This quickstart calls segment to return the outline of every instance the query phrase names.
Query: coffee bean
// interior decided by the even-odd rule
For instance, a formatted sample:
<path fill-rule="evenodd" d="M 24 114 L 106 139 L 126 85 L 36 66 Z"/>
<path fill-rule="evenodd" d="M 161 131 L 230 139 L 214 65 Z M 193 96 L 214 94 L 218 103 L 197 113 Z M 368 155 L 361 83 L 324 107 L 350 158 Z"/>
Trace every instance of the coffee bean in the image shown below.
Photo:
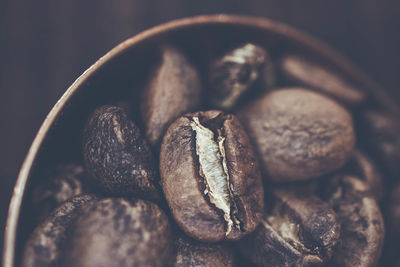
<path fill-rule="evenodd" d="M 330 180 L 325 186 L 325 190 L 322 190 L 322 196 L 327 199 L 339 217 L 342 228 L 342 239 L 331 261 L 330 266 L 356 266 L 365 267 L 376 266 L 380 256 L 383 244 L 385 228 L 381 212 L 378 205 L 367 184 L 358 178 L 344 175 L 339 175 Z"/>
<path fill-rule="evenodd" d="M 81 180 L 83 182 L 85 174 L 83 166 L 73 163 L 61 164 L 56 166 L 49 170 L 46 170 L 42 175 L 42 179 L 39 185 L 35 187 L 32 193 L 31 203 L 34 209 L 34 213 L 37 217 L 37 222 L 42 222 L 49 216 L 52 211 L 64 202 L 82 193 L 83 191 Z"/>
<path fill-rule="evenodd" d="M 355 140 L 352 117 L 348 111 L 338 104 L 325 96 L 300 88 L 290 88 L 270 92 L 260 99 L 250 104 L 238 113 L 238 115 L 256 146 L 256 150 L 260 157 L 263 169 L 270 179 L 277 182 L 282 182 L 311 179 L 341 168 L 351 156 L 354 148 Z"/>
<path fill-rule="evenodd" d="M 168 45 L 161 48 L 161 63 L 151 75 L 150 80 L 147 87 L 143 90 L 143 94 L 141 104 L 141 110 L 143 121 L 146 127 L 146 136 L 152 146 L 154 147 L 158 146 L 164 133 L 168 127 L 176 118 L 185 113 L 193 111 L 199 106 L 200 102 L 201 88 L 201 84 L 198 72 L 190 63 L 186 57 L 175 47 Z"/>
<path fill-rule="evenodd" d="M 177 119 L 168 129 L 162 143 L 160 157 L 160 172 L 162 184 L 166 199 L 176 221 L 183 231 L 190 236 L 203 241 L 214 242 L 224 239 L 231 240 L 236 240 L 253 231 L 259 223 L 263 213 L 263 189 L 258 165 L 248 136 L 235 116 L 217 111 L 207 111 L 184 115 Z"/>
<path fill-rule="evenodd" d="M 230 51 L 211 64 L 209 77 L 210 91 L 210 96 L 215 107 L 223 109 L 229 109 L 233 107 L 244 94 L 248 92 L 255 82 L 261 77 L 262 78 L 264 87 L 270 88 L 274 85 L 275 79 L 274 67 L 271 58 L 265 49 L 257 45 L 247 43 Z"/>
<path fill-rule="evenodd" d="M 365 112 L 362 121 L 361 131 L 362 131 L 365 139 L 364 142 L 367 147 L 369 147 L 372 153 L 376 154 L 384 168 L 391 174 L 396 177 L 400 174 L 400 124 L 395 117 L 387 113 L 380 111 L 370 110 Z"/>
<path fill-rule="evenodd" d="M 138 196 L 153 199 L 159 199 L 161 194 L 158 183 L 155 160 L 147 143 L 142 137 L 140 131 L 137 127 L 127 116 L 121 108 L 110 106 L 104 106 L 97 109 L 92 115 L 86 126 L 84 134 L 84 158 L 86 167 L 90 178 L 108 194 L 120 196 Z"/>
<path fill-rule="evenodd" d="M 60 266 L 104 267 L 145 266 L 153 267 L 162 266 L 168 266 L 172 256 L 173 244 L 170 225 L 166 216 L 158 206 L 148 201 L 138 200 L 129 201 L 124 199 L 104 199 L 83 210 L 81 215 L 77 219 L 66 244 Z"/>
<path fill-rule="evenodd" d="M 58 266 L 58 261 L 62 251 L 61 249 L 68 235 L 67 230 L 76 218 L 82 208 L 95 202 L 96 198 L 91 195 L 80 195 L 82 196 L 77 196 L 66 202 L 55 210 L 45 221 L 36 228 L 26 243 L 21 265 L 23 267 L 45 267 Z"/>
<path fill-rule="evenodd" d="M 255 263 L 261 266 L 320 266 L 329 260 L 340 237 L 340 225 L 337 217 L 334 211 L 324 202 L 315 195 L 302 195 L 290 190 L 282 189 L 276 189 L 272 192 L 273 202 L 270 210 L 266 210 L 261 224 L 253 233 L 239 241 L 238 246 L 239 251 Z"/>
<path fill-rule="evenodd" d="M 226 245 L 218 244 L 205 243 L 194 240 L 181 234 L 176 238 L 176 248 L 177 252 L 174 264 L 172 265 L 175 267 L 206 267 L 210 266 L 217 267 L 234 267 L 234 257 L 233 250 Z"/>
<path fill-rule="evenodd" d="M 329 95 L 342 102 L 349 104 L 361 104 L 366 98 L 365 94 L 348 82 L 339 74 L 328 67 L 318 63 L 316 61 L 304 56 L 293 54 L 286 54 L 281 59 L 279 63 L 279 70 L 286 81 L 295 85 L 298 85 L 312 88 L 322 93 Z"/>

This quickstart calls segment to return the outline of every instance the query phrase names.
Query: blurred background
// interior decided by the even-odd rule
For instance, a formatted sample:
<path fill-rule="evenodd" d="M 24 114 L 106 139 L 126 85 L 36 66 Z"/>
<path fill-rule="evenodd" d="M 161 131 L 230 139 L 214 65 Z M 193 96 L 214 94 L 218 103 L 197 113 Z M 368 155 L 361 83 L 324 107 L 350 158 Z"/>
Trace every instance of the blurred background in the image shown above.
<path fill-rule="evenodd" d="M 122 41 L 150 27 L 173 19 L 201 14 L 219 13 L 242 14 L 262 16 L 281 21 L 300 29 L 322 40 L 346 56 L 385 88 L 393 98 L 400 102 L 400 91 L 398 87 L 400 80 L 400 1 L 396 0 L 245 0 L 168 0 L 109 0 L 81 1 L 77 0 L 57 1 L 52 0 L 30 1 L 0 0 L 0 227 L 1 249 L 3 237 L 3 231 L 10 197 L 22 162 L 37 131 L 46 115 L 62 94 L 82 72 L 109 50 Z"/>

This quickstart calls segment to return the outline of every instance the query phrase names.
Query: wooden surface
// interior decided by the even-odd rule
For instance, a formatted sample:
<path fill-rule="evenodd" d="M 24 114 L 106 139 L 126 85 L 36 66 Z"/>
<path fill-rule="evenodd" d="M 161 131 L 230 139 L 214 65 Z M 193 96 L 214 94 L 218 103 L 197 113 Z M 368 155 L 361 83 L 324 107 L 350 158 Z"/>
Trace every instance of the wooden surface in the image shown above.
<path fill-rule="evenodd" d="M 400 33 L 400 2 L 395 0 L 227 0 L 220 1 L 214 0 L 191 1 L 187 0 L 112 0 L 84 1 L 73 0 L 63 1 L 45 0 L 39 1 L 25 1 L 3 0 L 0 4 L 0 215 L 1 239 L 9 200 L 20 166 L 37 130 L 48 112 L 69 85 L 87 68 L 102 55 L 120 42 L 137 33 L 152 26 L 172 19 L 206 13 L 227 13 L 263 16 L 284 22 L 303 30 L 324 41 L 338 50 L 385 87 L 393 97 L 400 101 L 400 92 L 397 88 L 400 81 Z"/>

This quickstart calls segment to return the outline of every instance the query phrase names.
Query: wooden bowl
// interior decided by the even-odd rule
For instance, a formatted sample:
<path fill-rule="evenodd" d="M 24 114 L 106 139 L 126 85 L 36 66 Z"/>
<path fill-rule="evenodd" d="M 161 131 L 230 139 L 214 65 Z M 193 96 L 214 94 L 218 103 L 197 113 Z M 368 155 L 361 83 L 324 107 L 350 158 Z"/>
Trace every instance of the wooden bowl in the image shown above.
<path fill-rule="evenodd" d="M 273 56 L 288 50 L 292 50 L 315 57 L 331 66 L 347 78 L 355 82 L 369 94 L 375 105 L 400 115 L 399 109 L 378 85 L 331 48 L 307 35 L 286 25 L 263 18 L 226 15 L 208 15 L 176 20 L 149 29 L 121 43 L 101 58 L 81 75 L 66 91 L 50 112 L 41 126 L 31 146 L 20 171 L 10 203 L 5 234 L 3 256 L 3 267 L 17 266 L 26 237 L 32 232 L 34 226 L 29 197 L 32 187 L 42 179 L 39 174 L 41 169 L 63 161 L 74 160 L 82 161 L 81 148 L 81 136 L 84 125 L 89 115 L 97 106 L 129 99 L 137 105 L 139 100 L 138 93 L 144 85 L 146 74 L 157 61 L 157 47 L 164 42 L 173 42 L 190 55 L 194 63 L 200 66 L 214 53 L 236 44 L 247 41 L 255 42 L 268 48 Z"/>

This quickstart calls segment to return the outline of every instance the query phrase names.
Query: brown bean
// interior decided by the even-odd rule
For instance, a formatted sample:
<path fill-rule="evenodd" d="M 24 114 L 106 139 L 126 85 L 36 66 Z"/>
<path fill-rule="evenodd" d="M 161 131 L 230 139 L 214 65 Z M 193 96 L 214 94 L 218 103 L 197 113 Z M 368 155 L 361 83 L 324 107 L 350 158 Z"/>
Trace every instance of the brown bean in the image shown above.
<path fill-rule="evenodd" d="M 141 112 L 143 121 L 145 125 L 145 136 L 153 147 L 157 147 L 161 141 L 163 135 L 168 127 L 176 118 L 185 113 L 193 111 L 198 107 L 201 101 L 201 82 L 197 71 L 183 54 L 175 47 L 167 45 L 161 48 L 161 62 L 150 76 L 150 80 L 146 88 L 144 89 L 141 104 Z"/>
<path fill-rule="evenodd" d="M 355 143 L 355 137 L 352 118 L 349 112 L 337 103 L 324 96 L 302 88 L 289 88 L 270 92 L 260 99 L 250 104 L 237 114 L 247 129 L 249 135 L 256 146 L 256 150 L 261 160 L 263 170 L 271 180 L 278 182 L 305 180 L 321 176 L 341 168 L 352 155 Z"/>
<path fill-rule="evenodd" d="M 235 106 L 242 96 L 249 92 L 252 87 L 259 78 L 263 81 L 261 85 L 264 89 L 273 87 L 275 80 L 275 75 L 274 66 L 268 52 L 260 46 L 251 43 L 247 43 L 231 50 L 211 64 L 209 79 L 210 89 L 209 94 L 212 102 L 215 107 L 223 109 L 230 109 Z"/>
<path fill-rule="evenodd" d="M 272 206 L 270 210 L 266 210 L 261 224 L 253 233 L 241 240 L 238 244 L 239 251 L 255 263 L 261 266 L 320 266 L 328 261 L 332 255 L 335 247 L 339 240 L 340 234 L 340 225 L 337 217 L 334 211 L 324 202 L 315 195 L 311 194 L 303 195 L 298 192 L 285 189 L 275 189 L 272 194 L 273 198 Z"/>
<path fill-rule="evenodd" d="M 62 249 L 68 237 L 68 230 L 71 226 L 82 208 L 94 202 L 97 198 L 91 195 L 83 195 L 81 196 L 77 196 L 66 202 L 55 210 L 48 218 L 35 229 L 26 243 L 21 265 L 23 267 L 43 267 L 58 266 L 60 256 L 63 252 Z"/>
<path fill-rule="evenodd" d="M 93 113 L 85 128 L 84 137 L 84 144 L 83 151 L 86 168 L 89 174 L 88 178 L 96 185 L 109 194 L 115 196 L 133 196 L 154 199 L 161 199 L 161 194 L 155 160 L 149 146 L 142 136 L 137 126 L 130 120 L 122 109 L 118 107 L 108 106 L 102 106 Z"/>
<path fill-rule="evenodd" d="M 135 266 L 162 267 L 168 265 L 172 257 L 173 245 L 171 230 L 167 217 L 157 205 L 148 201 L 138 200 L 129 200 L 119 199 L 104 199 L 84 209 L 76 221 L 64 248 L 60 266 L 92 267 L 114 267 Z"/>
<path fill-rule="evenodd" d="M 197 239 L 210 242 L 216 242 L 224 239 L 236 240 L 254 230 L 259 223 L 263 213 L 263 190 L 259 168 L 248 137 L 241 125 L 235 116 L 216 111 L 208 111 L 184 115 L 176 120 L 169 128 L 163 140 L 160 157 L 160 172 L 162 184 L 166 199 L 176 221 L 184 232 Z"/>

